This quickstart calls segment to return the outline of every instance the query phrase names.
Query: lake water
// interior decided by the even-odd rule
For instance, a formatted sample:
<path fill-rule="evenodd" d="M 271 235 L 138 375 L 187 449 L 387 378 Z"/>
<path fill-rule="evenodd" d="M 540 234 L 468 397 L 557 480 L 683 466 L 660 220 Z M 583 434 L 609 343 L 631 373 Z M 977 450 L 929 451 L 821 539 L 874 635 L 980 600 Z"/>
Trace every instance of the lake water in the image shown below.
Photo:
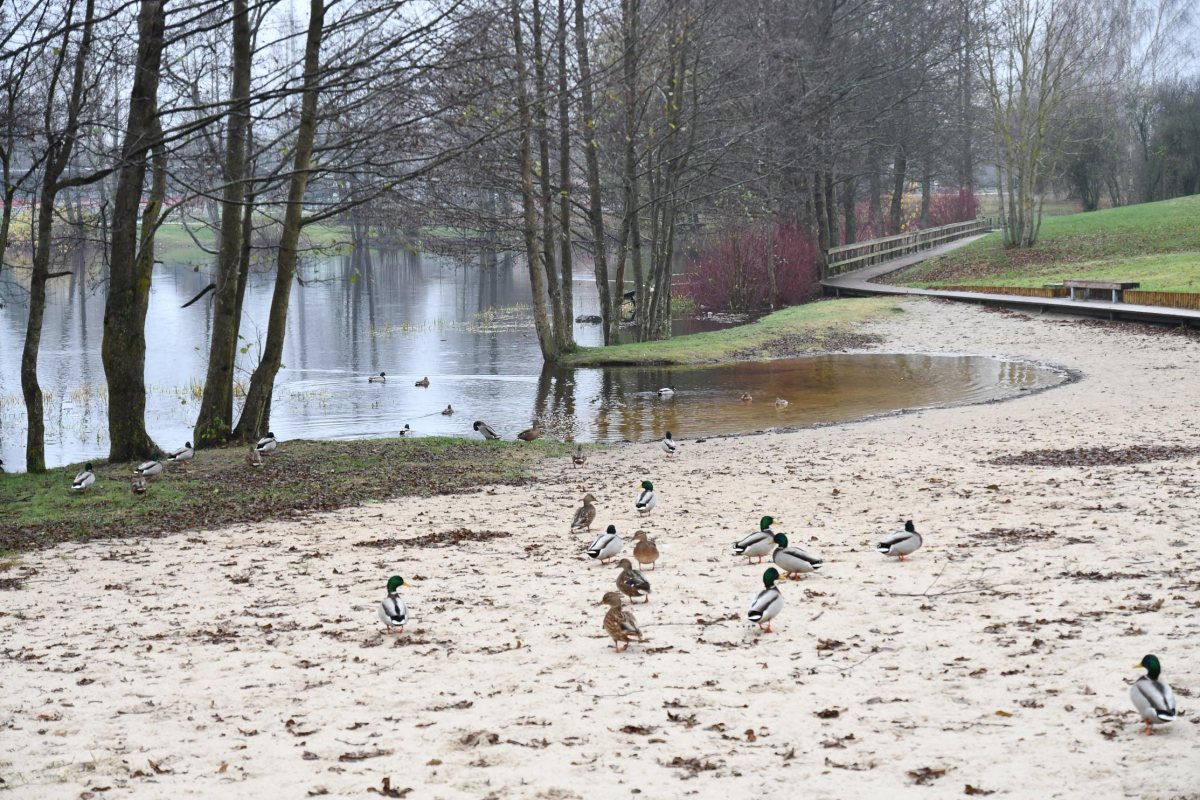
<path fill-rule="evenodd" d="M 394 435 L 406 423 L 419 435 L 472 435 L 471 422 L 483 418 L 507 439 L 539 418 L 548 436 L 579 441 L 637 441 L 660 437 L 667 428 L 682 438 L 843 421 L 900 409 L 998 399 L 1058 381 L 1059 374 L 1039 366 L 984 358 L 899 355 L 830 356 L 705 368 L 544 370 L 528 313 L 530 290 L 523 262 L 501 257 L 486 267 L 423 254 L 364 251 L 357 258 L 331 257 L 319 259 L 315 279 L 293 289 L 285 351 L 272 411 L 272 430 L 281 438 L 351 438 Z M 96 275 L 55 279 L 46 316 L 38 375 L 47 398 L 47 464 L 57 466 L 107 455 L 106 399 L 100 353 L 104 298 Z M 172 261 L 156 267 L 148 316 L 147 425 L 160 446 L 174 448 L 191 438 L 209 342 L 209 297 L 186 310 L 180 307 L 213 280 L 213 267 Z M 9 287 L 0 310 L 0 457 L 10 471 L 24 467 L 25 421 L 18 374 L 26 314 L 20 294 Z M 246 382 L 256 359 L 258 330 L 265 333 L 274 278 L 255 274 L 247 289 L 240 378 Z M 575 315 L 599 313 L 591 273 L 580 272 L 575 281 Z M 599 326 L 577 323 L 574 336 L 581 345 L 600 344 Z M 716 323 L 676 320 L 676 334 L 719 327 Z M 672 383 L 680 393 L 671 401 L 660 401 L 654 391 Z M 367 384 L 367 375 L 387 372 L 387 384 Z M 773 406 L 776 395 L 791 401 L 785 410 Z M 427 375 L 432 386 L 416 389 L 413 382 Z M 755 396 L 751 404 L 738 400 L 745 390 Z M 452 417 L 440 413 L 449 404 L 457 411 Z"/>

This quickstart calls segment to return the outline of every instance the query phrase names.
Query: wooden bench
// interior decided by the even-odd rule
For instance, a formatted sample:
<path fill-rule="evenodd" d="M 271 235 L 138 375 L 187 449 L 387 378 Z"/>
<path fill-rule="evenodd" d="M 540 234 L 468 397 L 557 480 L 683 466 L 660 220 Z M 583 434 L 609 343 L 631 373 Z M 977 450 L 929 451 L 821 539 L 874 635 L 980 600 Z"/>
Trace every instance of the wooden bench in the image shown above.
<path fill-rule="evenodd" d="M 1123 298 L 1122 292 L 1128 289 L 1136 289 L 1140 287 L 1140 283 L 1135 281 L 1087 280 L 1065 280 L 1061 284 L 1070 290 L 1070 299 L 1075 301 L 1077 288 L 1085 290 L 1084 300 L 1088 298 L 1091 290 L 1100 289 L 1112 292 L 1112 303 L 1122 302 Z"/>

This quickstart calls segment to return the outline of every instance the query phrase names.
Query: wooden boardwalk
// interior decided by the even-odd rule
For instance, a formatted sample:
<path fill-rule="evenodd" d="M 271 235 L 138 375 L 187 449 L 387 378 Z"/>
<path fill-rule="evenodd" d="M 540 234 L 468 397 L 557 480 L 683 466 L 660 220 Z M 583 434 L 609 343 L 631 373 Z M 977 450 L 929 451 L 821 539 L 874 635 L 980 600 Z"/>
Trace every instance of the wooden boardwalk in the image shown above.
<path fill-rule="evenodd" d="M 983 234 L 958 240 L 931 250 L 893 260 L 825 279 L 821 283 L 827 291 L 837 296 L 924 296 L 971 303 L 1030 309 L 1037 311 L 1089 316 L 1112 320 L 1148 321 L 1168 324 L 1200 327 L 1200 310 L 1187 309 L 1092 300 L 1072 300 L 1065 298 L 1048 298 L 939 289 L 935 290 L 904 287 L 870 282 L 872 280 L 963 246 L 987 234 Z"/>

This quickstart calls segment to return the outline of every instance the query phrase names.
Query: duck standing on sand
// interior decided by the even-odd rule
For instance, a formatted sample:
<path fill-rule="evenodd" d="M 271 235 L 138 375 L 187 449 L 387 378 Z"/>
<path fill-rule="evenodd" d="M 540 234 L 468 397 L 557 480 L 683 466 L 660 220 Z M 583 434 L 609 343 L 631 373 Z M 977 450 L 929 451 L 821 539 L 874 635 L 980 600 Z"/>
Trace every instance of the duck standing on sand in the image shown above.
<path fill-rule="evenodd" d="M 651 590 L 650 583 L 640 571 L 633 569 L 630 559 L 624 558 L 617 564 L 621 571 L 616 580 L 618 590 L 632 599 L 643 595 L 647 604 Z"/>
<path fill-rule="evenodd" d="M 151 460 L 140 464 L 135 470 L 136 474 L 144 476 L 151 480 L 153 480 L 164 471 L 164 465 L 159 461 L 160 455 L 155 451 Z"/>
<path fill-rule="evenodd" d="M 914 552 L 923 545 L 922 535 L 916 532 L 912 520 L 906 522 L 904 530 L 893 533 L 883 539 L 877 547 L 877 551 L 887 556 L 899 556 L 900 561 L 904 562 L 904 557 Z"/>
<path fill-rule="evenodd" d="M 763 580 L 765 588 L 756 594 L 751 603 L 748 610 L 748 619 L 752 622 L 758 624 L 761 629 L 768 633 L 772 632 L 770 625 L 771 620 L 779 614 L 783 606 L 783 599 L 781 593 L 775 584 L 779 577 L 778 570 L 770 568 L 764 573 Z M 765 629 L 762 624 L 766 623 Z"/>
<path fill-rule="evenodd" d="M 783 571 L 785 576 L 797 581 L 800 574 L 807 574 L 820 569 L 823 565 L 823 560 L 815 557 L 798 547 L 789 547 L 787 537 L 781 533 L 774 536 L 774 543 L 778 545 L 772 555 L 772 562 Z"/>
<path fill-rule="evenodd" d="M 673 441 L 671 432 L 667 431 L 663 440 L 662 438 L 660 445 L 667 458 L 669 458 L 675 455 L 677 451 L 677 444 Z"/>
<path fill-rule="evenodd" d="M 420 380 L 415 382 L 415 386 L 420 387 L 429 388 L 430 384 L 428 377 L 424 377 L 424 378 Z"/>
<path fill-rule="evenodd" d="M 73 481 L 72 486 L 72 491 L 81 491 L 87 494 L 92 484 L 94 484 L 96 477 L 93 471 L 93 466 L 91 462 L 87 462 L 83 471 L 77 474 Z"/>
<path fill-rule="evenodd" d="M 588 548 L 587 553 L 591 558 L 599 560 L 606 564 L 623 549 L 624 541 L 618 534 L 614 525 L 609 525 L 605 533 L 599 535 Z"/>
<path fill-rule="evenodd" d="M 586 463 L 587 458 L 582 445 L 579 445 L 576 450 L 572 455 L 572 462 L 574 467 L 581 467 Z"/>
<path fill-rule="evenodd" d="M 531 428 L 522 431 L 516 436 L 519 439 L 526 442 L 531 442 L 539 438 L 542 434 L 542 430 L 539 422 L 535 422 Z"/>
<path fill-rule="evenodd" d="M 485 440 L 497 440 L 500 438 L 492 428 L 485 422 L 477 420 L 473 424 L 473 430 L 481 434 Z"/>
<path fill-rule="evenodd" d="M 378 376 L 371 376 L 367 379 L 369 383 L 378 383 L 385 384 L 387 380 L 385 372 L 381 372 Z"/>
<path fill-rule="evenodd" d="M 168 459 L 173 462 L 185 464 L 195 458 L 195 450 L 189 440 L 185 446 L 176 450 L 169 454 Z"/>
<path fill-rule="evenodd" d="M 577 532 L 585 529 L 590 531 L 590 526 L 595 519 L 597 512 L 593 504 L 597 499 L 589 492 L 583 499 L 581 507 L 574 514 L 571 524 L 571 532 Z"/>
<path fill-rule="evenodd" d="M 1130 696 L 1134 706 L 1145 723 L 1144 735 L 1152 735 L 1151 725 L 1169 723 L 1176 719 L 1177 709 L 1173 690 L 1166 682 L 1160 680 L 1161 666 L 1156 655 L 1146 655 L 1135 668 L 1147 669 L 1147 674 L 1136 681 L 1130 689 Z"/>
<path fill-rule="evenodd" d="M 632 613 L 623 607 L 624 603 L 621 594 L 611 590 L 605 594 L 600 604 L 610 606 L 603 622 L 603 627 L 613 640 L 616 652 L 621 652 L 627 648 L 630 641 L 644 642 L 644 638 Z M 621 643 L 625 643 L 625 647 L 620 647 Z"/>
<path fill-rule="evenodd" d="M 650 564 L 652 570 L 655 569 L 655 564 L 659 557 L 659 552 L 654 540 L 650 539 L 646 531 L 640 530 L 634 534 L 633 541 L 635 542 L 634 549 L 634 556 L 639 565 Z"/>
<path fill-rule="evenodd" d="M 653 485 L 650 481 L 643 481 L 640 485 L 641 490 L 635 502 L 635 508 L 638 513 L 649 515 L 657 505 L 658 501 Z"/>
<path fill-rule="evenodd" d="M 278 441 L 272 431 L 268 432 L 267 436 L 259 440 L 256 445 L 256 450 L 260 453 L 266 455 L 270 455 L 278 448 Z"/>
<path fill-rule="evenodd" d="M 760 530 L 745 537 L 733 545 L 733 551 L 740 556 L 745 556 L 749 559 L 757 556 L 760 564 L 763 557 L 771 553 L 773 548 L 775 535 L 771 529 L 771 525 L 776 521 L 771 516 L 763 516 L 760 521 Z"/>
<path fill-rule="evenodd" d="M 405 582 L 403 578 L 398 576 L 392 576 L 387 583 L 387 595 L 381 602 L 378 609 L 378 616 L 387 628 L 386 634 L 393 634 L 392 627 L 398 627 L 401 634 L 409 618 L 408 610 L 403 600 L 395 591 L 401 586 L 412 586 Z"/>

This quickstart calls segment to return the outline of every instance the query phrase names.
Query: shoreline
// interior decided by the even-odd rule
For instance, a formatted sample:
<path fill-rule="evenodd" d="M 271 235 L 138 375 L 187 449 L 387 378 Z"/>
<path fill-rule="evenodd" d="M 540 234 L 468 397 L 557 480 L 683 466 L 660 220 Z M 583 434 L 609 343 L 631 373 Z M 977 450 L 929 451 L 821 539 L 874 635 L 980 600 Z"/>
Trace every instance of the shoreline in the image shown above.
<path fill-rule="evenodd" d="M 580 470 L 564 459 L 538 460 L 532 485 L 494 486 L 466 495 L 418 495 L 320 514 L 139 540 L 69 544 L 22 555 L 27 587 L 3 596 L 0 714 L 13 745 L 0 754 L 0 777 L 23 798 L 59 798 L 111 787 L 113 796 L 148 800 L 170 794 L 255 798 L 362 795 L 383 782 L 421 798 L 572 798 L 772 795 L 797 788 L 814 797 L 961 798 L 965 785 L 999 796 L 1195 798 L 1200 738 L 1200 545 L 1189 535 L 1200 523 L 1200 466 L 1193 454 L 1142 462 L 992 463 L 1032 451 L 1156 443 L 1192 454 L 1200 421 L 1200 339 L 1081 325 L 914 299 L 907 313 L 864 326 L 900 349 L 939 344 L 942 354 L 976 352 L 1055 363 L 1086 377 L 1031 395 L 1020 405 L 998 402 L 930 409 L 794 432 L 681 442 L 679 457 L 667 460 L 653 443 L 597 450 Z M 660 550 L 650 601 L 631 607 L 649 641 L 616 655 L 596 604 L 617 576 L 582 553 L 595 534 L 568 534 L 567 522 L 587 491 L 599 498 L 597 523 L 650 531 Z M 764 569 L 729 553 L 763 513 L 775 516 L 791 541 L 826 560 L 822 571 L 780 585 L 786 604 L 769 635 L 745 621 Z M 1145 738 L 1127 695 L 1134 662 L 1155 652 L 1178 697 L 1180 718 Z M 403 593 L 414 619 L 402 635 L 383 636 L 374 611 L 393 573 L 414 584 Z M 926 544 L 903 564 L 874 552 L 875 542 L 911 518 Z M 650 518 L 634 514 L 635 482 L 652 479 L 661 501 Z M 64 627 L 63 596 L 89 613 Z"/>

